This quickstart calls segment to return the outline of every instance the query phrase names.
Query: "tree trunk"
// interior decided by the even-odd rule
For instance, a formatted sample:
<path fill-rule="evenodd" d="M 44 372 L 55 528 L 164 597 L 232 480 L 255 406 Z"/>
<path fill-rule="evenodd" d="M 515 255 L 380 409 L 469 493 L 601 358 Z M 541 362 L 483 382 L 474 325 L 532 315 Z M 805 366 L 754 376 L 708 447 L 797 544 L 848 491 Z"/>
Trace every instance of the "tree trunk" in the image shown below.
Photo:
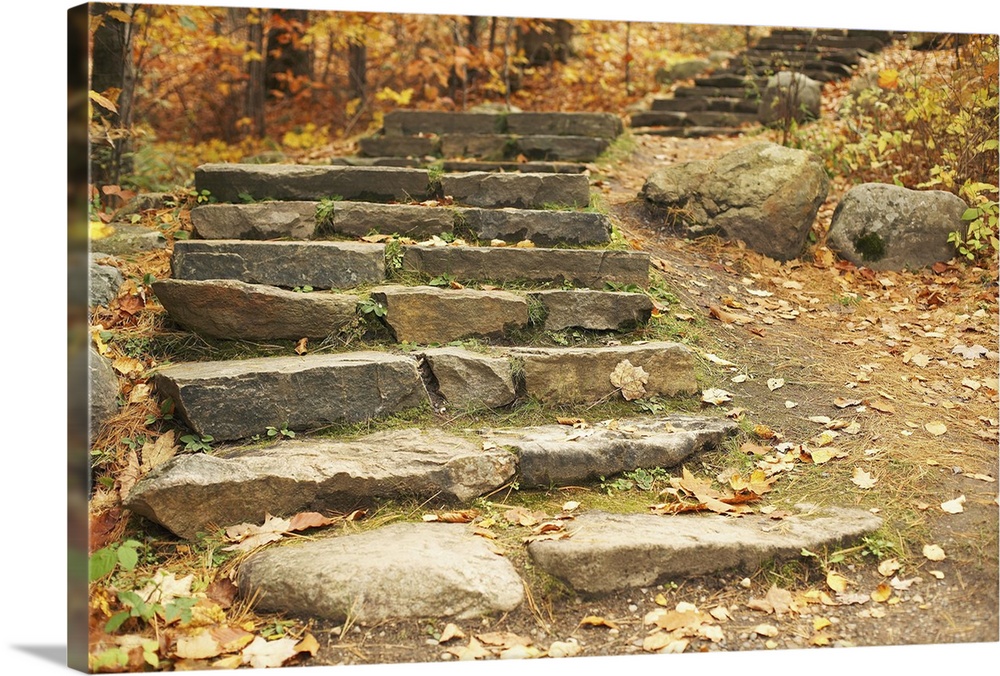
<path fill-rule="evenodd" d="M 103 112 L 105 118 L 111 120 L 113 126 L 107 140 L 110 145 L 94 148 L 93 166 L 95 183 L 118 185 L 123 173 L 130 173 L 132 164 L 130 154 L 136 78 L 132 50 L 134 30 L 131 23 L 122 22 L 107 13 L 113 10 L 122 12 L 130 17 L 134 15 L 138 5 L 132 4 L 92 3 L 89 10 L 93 16 L 103 16 L 103 21 L 94 33 L 93 38 L 90 89 L 99 93 L 118 91 L 116 105 L 117 113 Z"/>
<path fill-rule="evenodd" d="M 308 24 L 308 10 L 273 10 L 272 24 L 267 34 L 267 52 L 265 60 L 266 86 L 269 97 L 273 92 L 292 93 L 288 76 L 312 78 L 312 67 L 311 50 L 305 45 L 300 44 Z"/>
<path fill-rule="evenodd" d="M 366 45 L 361 42 L 352 42 L 349 46 L 348 56 L 349 80 L 348 86 L 349 96 L 352 99 L 364 99 L 366 91 L 367 53 Z"/>
<path fill-rule="evenodd" d="M 264 44 L 262 18 L 260 10 L 248 10 L 248 51 L 258 54 L 261 58 L 253 58 L 248 61 L 248 78 L 246 108 L 246 117 L 250 118 L 252 133 L 256 138 L 264 138 L 266 130 L 265 125 L 264 107 L 266 95 L 265 90 Z"/>

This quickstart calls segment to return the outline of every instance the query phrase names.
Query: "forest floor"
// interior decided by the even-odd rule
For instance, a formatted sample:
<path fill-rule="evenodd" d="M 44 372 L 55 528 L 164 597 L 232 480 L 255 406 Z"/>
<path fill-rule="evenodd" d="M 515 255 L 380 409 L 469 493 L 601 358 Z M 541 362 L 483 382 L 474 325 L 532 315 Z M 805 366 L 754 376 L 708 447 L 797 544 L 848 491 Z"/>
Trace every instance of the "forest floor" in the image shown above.
<path fill-rule="evenodd" d="M 841 553 L 825 552 L 751 574 L 724 574 L 586 600 L 550 594 L 498 619 L 460 626 L 466 636 L 485 631 L 529 639 L 543 649 L 555 640 L 577 642 L 583 655 L 642 654 L 646 613 L 685 602 L 703 609 L 726 608 L 722 641 L 693 640 L 687 652 L 991 642 L 998 641 L 997 272 L 954 262 L 923 271 L 875 273 L 836 261 L 822 245 L 834 208 L 846 187 L 835 183 L 820 213 L 809 252 L 783 265 L 733 244 L 711 239 L 693 242 L 664 230 L 646 214 L 637 195 L 645 178 L 659 165 L 715 156 L 755 139 L 749 136 L 689 140 L 638 135 L 631 153 L 592 169 L 592 181 L 632 246 L 650 252 L 677 304 L 670 307 L 686 342 L 731 364 L 707 363 L 715 381 L 732 395 L 729 414 L 743 417 L 746 445 L 814 442 L 826 427 L 842 429 L 831 461 L 816 459 L 781 478 L 767 498 L 778 509 L 804 502 L 868 508 L 883 517 L 886 525 L 866 543 Z M 438 643 L 442 627 L 417 620 L 348 628 L 314 623 L 309 627 L 323 648 L 309 664 L 441 662 L 458 658 L 469 639 Z M 773 586 L 791 593 L 792 606 L 768 610 L 760 602 Z M 847 588 L 833 600 L 839 577 L 847 578 Z M 710 472 L 719 458 L 704 457 L 701 467 Z"/>

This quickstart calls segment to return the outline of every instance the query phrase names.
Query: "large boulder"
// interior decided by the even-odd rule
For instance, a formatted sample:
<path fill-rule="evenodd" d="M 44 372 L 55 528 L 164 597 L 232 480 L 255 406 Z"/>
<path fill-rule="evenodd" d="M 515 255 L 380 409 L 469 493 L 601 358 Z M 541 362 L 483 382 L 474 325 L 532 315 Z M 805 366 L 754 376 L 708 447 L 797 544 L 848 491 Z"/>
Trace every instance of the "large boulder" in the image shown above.
<path fill-rule="evenodd" d="M 104 423 L 118 411 L 118 403 L 117 399 L 119 390 L 118 378 L 109 360 L 92 348 L 88 350 L 89 372 L 89 403 L 90 431 L 91 437 L 95 437 Z"/>
<path fill-rule="evenodd" d="M 784 71 L 770 77 L 762 93 L 758 108 L 758 117 L 761 123 L 766 125 L 792 118 L 798 123 L 820 117 L 822 83 L 799 73 Z"/>
<path fill-rule="evenodd" d="M 966 203 L 954 194 L 942 191 L 916 191 L 893 185 L 872 183 L 856 186 L 848 191 L 835 210 L 826 245 L 851 263 L 877 270 L 885 270 L 923 267 L 955 256 L 955 247 L 947 241 L 949 234 L 956 231 L 966 234 L 966 224 L 961 217 L 967 208 Z"/>
<path fill-rule="evenodd" d="M 828 193 L 829 181 L 820 158 L 809 152 L 788 148 L 769 142 L 758 142 L 743 147 L 714 159 L 686 162 L 664 167 L 652 172 L 639 194 L 653 207 L 654 212 L 663 214 L 666 227 L 679 227 L 688 235 L 696 237 L 714 234 L 725 238 L 743 241 L 749 248 L 781 261 L 798 257 L 803 251 L 817 212 Z"/>

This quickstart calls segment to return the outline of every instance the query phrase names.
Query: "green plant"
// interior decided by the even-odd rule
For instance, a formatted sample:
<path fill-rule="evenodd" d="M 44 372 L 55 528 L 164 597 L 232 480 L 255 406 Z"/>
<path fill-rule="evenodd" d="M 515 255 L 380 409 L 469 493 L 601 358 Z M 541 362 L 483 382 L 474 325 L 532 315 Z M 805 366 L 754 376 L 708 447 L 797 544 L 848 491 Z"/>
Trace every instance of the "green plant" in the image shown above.
<path fill-rule="evenodd" d="M 215 439 L 210 435 L 201 435 L 189 434 L 180 437 L 180 442 L 185 443 L 184 450 L 188 451 L 199 452 L 201 451 L 208 452 L 212 450 L 210 443 Z"/>
<path fill-rule="evenodd" d="M 117 570 L 132 572 L 139 563 L 139 549 L 144 546 L 141 542 L 134 540 L 127 540 L 121 543 L 116 543 L 97 550 L 90 556 L 89 565 L 89 581 L 93 583 L 110 576 Z"/>
<path fill-rule="evenodd" d="M 899 545 L 894 541 L 886 538 L 876 533 L 862 538 L 862 548 L 861 552 L 862 556 L 872 556 L 879 559 L 892 555 L 899 555 Z"/>
<path fill-rule="evenodd" d="M 448 273 L 443 273 L 440 275 L 432 278 L 428 283 L 429 285 L 439 287 L 449 287 L 455 281 L 453 276 Z"/>
<path fill-rule="evenodd" d="M 188 194 L 196 200 L 197 204 L 202 204 L 213 203 L 217 201 L 211 194 L 209 190 L 205 189 L 199 191 L 196 189 L 192 189 Z"/>
<path fill-rule="evenodd" d="M 390 278 L 395 276 L 403 269 L 403 262 L 404 252 L 402 244 L 398 237 L 394 237 L 386 242 L 384 248 L 384 254 L 385 268 L 387 273 Z"/>
<path fill-rule="evenodd" d="M 386 316 L 387 310 L 385 306 L 379 302 L 371 298 L 367 298 L 358 302 L 357 308 L 358 312 L 364 316 L 372 316 L 382 318 Z"/>
<path fill-rule="evenodd" d="M 322 230 L 332 226 L 336 203 L 343 200 L 343 196 L 334 195 L 328 198 L 324 198 L 320 200 L 316 207 L 315 216 L 318 228 Z"/>
<path fill-rule="evenodd" d="M 151 425 L 159 421 L 173 421 L 174 405 L 172 398 L 167 397 L 161 403 L 159 409 L 159 415 L 149 414 L 145 421 L 146 426 Z"/>
<path fill-rule="evenodd" d="M 287 438 L 294 438 L 296 433 L 288 428 L 288 423 L 284 422 L 280 428 L 272 426 L 266 426 L 266 433 L 268 438 L 276 438 L 280 436 Z"/>
<path fill-rule="evenodd" d="M 304 293 L 308 293 L 314 291 L 313 287 L 309 285 L 304 285 L 302 286 L 296 286 L 291 289 L 295 292 Z"/>
<path fill-rule="evenodd" d="M 996 199 L 988 199 L 987 194 L 997 195 L 998 187 L 987 183 L 967 181 L 960 189 L 960 196 L 964 197 L 971 205 L 963 214 L 962 219 L 968 222 L 967 231 L 964 236 L 959 230 L 949 234 L 948 242 L 954 244 L 959 253 L 970 261 L 982 260 L 995 258 L 1000 248 L 998 240 L 998 203 Z"/>

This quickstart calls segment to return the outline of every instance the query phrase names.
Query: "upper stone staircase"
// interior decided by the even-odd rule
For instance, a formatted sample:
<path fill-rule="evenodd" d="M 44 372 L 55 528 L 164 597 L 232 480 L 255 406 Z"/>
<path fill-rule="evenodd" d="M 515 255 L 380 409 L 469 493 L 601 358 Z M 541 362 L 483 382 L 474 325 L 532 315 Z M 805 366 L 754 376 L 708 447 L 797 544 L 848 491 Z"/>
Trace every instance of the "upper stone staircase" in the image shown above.
<path fill-rule="evenodd" d="M 191 210 L 195 239 L 174 242 L 170 278 L 153 283 L 154 293 L 177 325 L 214 340 L 253 342 L 289 341 L 287 355 L 168 364 L 155 373 L 156 390 L 196 434 L 230 444 L 210 454 L 181 454 L 140 480 L 125 505 L 185 539 L 207 530 L 307 511 L 345 511 L 394 499 L 415 499 L 428 506 L 461 505 L 515 484 L 522 490 L 578 485 L 640 468 L 671 467 L 721 443 L 737 426 L 725 418 L 684 415 L 649 415 L 590 424 L 458 429 L 453 425 L 379 430 L 379 421 L 423 411 L 516 410 L 528 402 L 553 411 L 642 396 L 685 399 L 699 391 L 695 354 L 683 344 L 645 339 L 644 328 L 658 307 L 650 288 L 650 256 L 617 244 L 609 217 L 587 210 L 589 183 L 584 173 L 449 172 L 435 179 L 428 170 L 414 167 L 212 164 L 198 168 L 195 187 L 218 201 Z M 454 524 L 401 524 L 291 547 L 274 547 L 249 557 L 239 575 L 242 593 L 261 596 L 261 607 L 340 620 L 419 616 L 466 617 L 511 610 L 525 601 L 522 583 L 511 563 L 489 552 L 483 539 Z M 648 515 L 603 516 L 594 512 L 590 554 L 571 547 L 573 557 L 597 557 L 579 568 L 628 569 L 599 582 L 566 574 L 559 553 L 573 538 L 529 546 L 534 563 L 584 594 L 655 581 L 683 567 L 670 552 L 678 546 L 698 560 L 697 570 L 756 563 L 765 553 L 737 553 L 748 531 L 765 540 L 768 524 L 694 517 L 712 536 L 671 535 L 671 528 L 647 530 Z M 615 117 L 568 114 L 479 115 L 388 114 L 384 138 L 364 145 L 371 152 L 414 147 L 426 151 L 515 135 L 521 153 L 526 139 L 583 139 L 588 156 L 620 130 Z M 817 535 L 805 522 L 782 543 L 784 553 L 850 538 L 878 526 L 878 518 L 863 512 L 837 514 L 835 532 Z M 586 347 L 553 346 L 542 338 L 565 331 L 592 332 Z M 327 429 L 362 422 L 377 431 L 364 435 L 330 434 Z M 298 432 L 296 438 L 263 443 L 268 428 Z M 465 136 L 424 137 L 446 123 Z M 392 594 L 400 578 L 422 581 Z M 607 517 L 616 520 L 613 537 L 605 535 Z M 728 545 L 718 539 L 735 527 Z"/>
<path fill-rule="evenodd" d="M 881 51 L 889 42 L 893 34 L 883 31 L 847 29 L 773 29 L 769 35 L 730 59 L 727 66 L 706 76 L 694 78 L 694 85 L 675 88 L 672 96 L 653 98 L 649 110 L 631 114 L 630 125 L 634 133 L 689 137 L 740 133 L 745 126 L 757 124 L 761 96 L 770 76 L 785 71 L 797 72 L 819 82 L 826 82 L 850 77 L 863 56 Z"/>

